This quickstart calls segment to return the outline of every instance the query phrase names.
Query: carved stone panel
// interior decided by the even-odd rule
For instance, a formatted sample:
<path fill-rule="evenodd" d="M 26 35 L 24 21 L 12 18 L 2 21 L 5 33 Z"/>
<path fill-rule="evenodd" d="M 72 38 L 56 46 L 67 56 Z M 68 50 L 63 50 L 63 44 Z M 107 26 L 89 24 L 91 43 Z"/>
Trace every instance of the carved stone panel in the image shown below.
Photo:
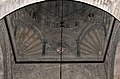
<path fill-rule="evenodd" d="M 13 13 L 9 16 L 8 17 L 11 28 L 10 26 L 12 37 L 13 35 L 12 40 L 16 40 L 12 43 L 14 43 L 15 53 L 17 60 L 22 61 L 60 61 L 61 38 L 61 34 L 63 34 L 62 39 L 62 57 L 63 61 L 87 61 L 88 59 L 92 61 L 97 60 L 103 60 L 103 55 L 104 55 L 108 39 L 110 28 L 110 23 L 112 19 L 110 15 L 107 13 L 103 12 L 103 11 L 88 5 L 71 1 L 64 1 L 63 6 L 61 2 L 62 1 L 47 1 L 49 2 L 45 2 L 32 5 L 28 6 Z M 63 11 L 63 17 L 64 25 L 63 32 L 61 32 L 60 24 L 61 22 L 61 14 Z M 52 7 L 52 9 L 49 8 Z"/>
<path fill-rule="evenodd" d="M 105 74 L 105 69 L 103 65 L 104 64 L 67 64 L 63 65 L 62 69 L 63 69 L 62 73 L 63 71 L 62 75 L 63 73 L 62 79 L 107 79 L 106 75 Z"/>
<path fill-rule="evenodd" d="M 25 65 L 21 64 L 23 65 L 20 64 L 16 65 L 18 64 L 14 64 L 13 67 L 13 79 L 59 79 L 60 72 L 59 74 L 60 69 L 59 64 L 33 64 L 35 65 L 31 64 L 23 64 Z"/>
<path fill-rule="evenodd" d="M 53 1 L 51 2 L 45 2 L 32 5 L 28 6 L 17 11 L 9 15 L 5 18 L 3 23 L 7 25 L 7 29 L 4 26 L 4 35 L 4 36 L 9 35 L 9 38 L 5 36 L 5 46 L 3 41 L 2 44 L 1 44 L 4 50 L 4 62 L 3 64 L 3 59 L 0 51 L 0 55 L 0 68 L 0 79 L 2 79 L 4 74 L 4 79 L 59 79 L 61 76 L 61 79 L 111 79 L 113 62 L 113 52 L 109 52 L 110 50 L 108 51 L 105 63 L 88 63 L 84 64 L 78 63 L 71 63 L 71 62 L 78 61 L 96 61 L 103 60 L 103 57 L 105 53 L 104 51 L 106 47 L 108 41 L 108 37 L 111 31 L 110 30 L 112 22 L 112 17 L 107 13 L 103 12 L 103 11 L 98 9 L 82 3 L 78 3 L 71 1 L 64 1 L 63 8 L 62 10 L 62 5 L 61 1 Z M 60 27 L 62 11 L 64 16 L 63 20 L 64 22 L 64 26 L 62 32 L 61 31 L 61 27 Z M 36 61 L 55 61 L 55 63 L 53 64 L 47 63 L 44 64 L 38 63 L 36 65 Z M 59 63 L 60 61 L 61 62 L 61 57 L 63 62 L 64 61 L 70 61 L 71 65 L 67 63 Z M 8 42 L 10 38 L 11 46 L 13 46 L 12 53 Z M 28 61 L 35 62 L 34 64 Z M 5 31 L 5 29 L 8 30 L 9 32 Z M 59 64 L 54 64 L 58 62 Z M 61 41 L 62 39 L 62 43 L 61 45 Z M 2 36 L 3 34 L 0 33 Z M 1 33 L 1 28 L 0 31 Z M 62 46 L 62 51 L 61 49 Z"/>

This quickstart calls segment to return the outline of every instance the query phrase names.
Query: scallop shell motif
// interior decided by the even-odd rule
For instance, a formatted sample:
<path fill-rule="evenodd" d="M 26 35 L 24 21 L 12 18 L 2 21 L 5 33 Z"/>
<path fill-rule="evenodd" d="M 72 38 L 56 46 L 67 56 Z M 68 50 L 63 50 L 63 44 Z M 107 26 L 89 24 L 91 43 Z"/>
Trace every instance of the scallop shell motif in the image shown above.
<path fill-rule="evenodd" d="M 94 26 L 89 28 L 84 32 L 83 33 L 80 44 L 79 43 L 80 47 L 79 45 L 80 49 L 80 54 L 83 55 L 96 55 L 94 56 L 98 55 L 96 56 L 104 54 L 103 53 L 103 52 L 105 45 L 105 32 L 103 28 L 101 27 L 103 26 Z"/>
<path fill-rule="evenodd" d="M 22 56 L 31 56 L 29 55 L 33 56 L 31 55 L 37 55 L 42 53 L 42 42 L 40 38 L 40 36 L 35 30 L 30 28 L 31 27 L 27 28 L 29 27 L 19 27 L 16 29 L 16 33 L 15 36 L 16 40 L 17 54 L 21 55 Z"/>

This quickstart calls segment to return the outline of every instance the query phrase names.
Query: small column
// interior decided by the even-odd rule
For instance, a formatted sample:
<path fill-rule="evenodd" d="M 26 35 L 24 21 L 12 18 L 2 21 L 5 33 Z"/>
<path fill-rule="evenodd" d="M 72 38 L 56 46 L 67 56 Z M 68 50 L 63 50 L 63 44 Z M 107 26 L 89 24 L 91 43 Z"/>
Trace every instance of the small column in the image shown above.
<path fill-rule="evenodd" d="M 44 41 L 43 43 L 43 47 L 42 51 L 43 49 L 42 55 L 45 56 L 46 44 L 48 42 Z"/>
<path fill-rule="evenodd" d="M 77 48 L 77 57 L 80 57 L 80 48 L 79 43 L 79 39 L 76 40 Z"/>

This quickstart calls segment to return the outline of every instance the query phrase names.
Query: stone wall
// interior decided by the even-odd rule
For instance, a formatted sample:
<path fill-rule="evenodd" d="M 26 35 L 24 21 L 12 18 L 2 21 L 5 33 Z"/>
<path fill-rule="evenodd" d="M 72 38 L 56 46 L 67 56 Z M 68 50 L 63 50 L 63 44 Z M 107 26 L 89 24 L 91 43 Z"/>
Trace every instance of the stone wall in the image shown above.
<path fill-rule="evenodd" d="M 119 20 L 120 20 L 120 14 L 119 16 L 120 12 L 120 7 L 119 3 L 120 5 L 120 0 L 75 0 L 77 1 L 87 3 L 93 5 L 102 9 L 108 12 L 114 16 Z M 1 4 L 0 2 L 0 18 L 2 18 L 6 15 L 16 10 L 17 9 L 18 9 L 27 5 L 32 4 L 34 3 L 44 1 L 42 0 L 0 0 Z"/>
<path fill-rule="evenodd" d="M 114 63 L 114 77 L 115 79 L 119 79 L 120 77 L 120 69 L 119 71 L 120 66 L 119 59 L 120 61 L 119 57 L 120 59 L 119 55 L 120 57 L 119 53 L 120 55 L 120 48 L 119 50 L 120 46 L 120 24 L 118 20 L 115 25 L 116 28 L 117 26 L 116 30 L 116 34 L 113 36 L 115 36 L 114 41 L 115 41 L 114 44 L 116 43 L 117 46 L 113 48 L 117 49 L 116 50 L 114 60 L 115 58 Z"/>
<path fill-rule="evenodd" d="M 3 56 L 1 46 L 0 47 L 0 79 L 3 79 L 4 75 L 4 71 L 3 62 Z"/>
<path fill-rule="evenodd" d="M 2 50 L 5 52 L 7 51 L 7 53 L 6 53 L 8 57 L 7 58 L 6 62 L 9 62 L 4 66 L 6 70 L 4 73 L 6 74 L 4 74 L 6 78 L 5 79 L 9 78 L 18 79 L 31 79 L 39 79 L 39 77 L 46 79 L 58 79 L 59 77 L 59 64 L 54 65 L 52 64 L 47 65 L 49 64 L 43 65 L 15 65 L 13 61 L 12 63 L 13 65 L 10 69 L 11 66 L 11 61 L 7 61 L 8 60 L 10 60 L 10 53 L 9 44 L 7 47 L 6 43 L 10 43 L 8 37 L 5 37 L 6 41 L 4 46 L 3 42 L 2 45 L 3 47 L 6 46 L 7 50 Z M 111 77 L 105 76 L 112 71 L 108 69 L 111 69 L 112 67 L 107 68 L 106 66 L 102 66 L 105 64 L 71 64 L 64 64 L 63 67 L 63 79 L 80 79 L 78 78 L 87 79 L 106 79 Z M 0 17 L 2 18 L 6 15 L 15 10 L 26 5 L 30 4 L 41 1 L 39 0 L 23 0 L 25 1 L 19 0 L 1 0 L 0 7 Z M 98 7 L 103 9 L 114 15 L 116 18 L 120 19 L 119 14 L 119 8 L 118 3 L 119 5 L 120 0 L 88 0 L 80 0 L 83 2 L 88 3 L 92 5 L 98 6 Z M 5 33 L 7 33 L 6 28 L 2 28 L 4 32 L 2 34 L 4 33 L 4 35 L 7 36 Z M 105 69 L 106 67 L 108 70 L 108 72 L 107 73 L 103 73 L 101 72 L 106 72 Z M 115 40 L 120 41 L 116 37 L 111 40 Z M 12 75 L 10 74 L 11 70 L 9 70 L 12 69 L 13 73 Z M 1 73 L 0 74 L 0 79 L 3 77 Z M 116 76 L 115 75 L 116 79 L 120 79 Z M 118 65 L 114 67 L 117 68 L 118 66 Z M 116 30 L 118 33 L 119 34 L 118 30 Z M 0 71 L 3 73 L 3 70 Z M 27 71 L 31 71 L 32 72 L 27 72 Z M 3 19 L 2 22 L 3 23 L 4 23 Z M 114 71 L 117 72 L 118 74 L 118 71 Z M 28 76 L 29 74 L 30 76 L 30 77 Z M 6 72 L 9 71 L 8 73 Z M 50 73 L 53 72 L 55 73 Z M 117 36 L 119 36 L 118 34 Z M 115 34 L 116 36 L 116 33 Z M 118 54 L 118 51 L 117 52 Z M 52 69 L 54 70 L 51 70 Z"/>
<path fill-rule="evenodd" d="M 115 58 L 116 56 L 115 60 L 116 58 L 115 62 L 115 66 L 114 69 L 115 67 L 114 72 L 114 77 L 115 75 L 114 79 L 120 79 L 120 63 L 119 65 L 120 61 L 120 43 L 119 41 L 116 52 L 116 54 Z"/>

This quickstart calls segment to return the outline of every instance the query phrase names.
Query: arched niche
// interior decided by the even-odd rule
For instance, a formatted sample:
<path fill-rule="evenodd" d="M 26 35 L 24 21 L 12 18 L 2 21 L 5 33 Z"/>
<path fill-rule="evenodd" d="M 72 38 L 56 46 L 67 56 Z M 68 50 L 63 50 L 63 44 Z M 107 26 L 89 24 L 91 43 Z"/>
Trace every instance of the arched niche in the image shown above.
<path fill-rule="evenodd" d="M 15 5 L 14 5 L 12 3 L 9 5 L 10 1 L 8 1 L 6 0 L 5 2 L 6 2 L 7 5 L 7 8 L 6 7 L 2 7 L 2 10 L 4 15 L 2 15 L 2 13 L 1 13 L 2 16 L 1 16 L 1 18 L 4 17 L 6 15 L 16 10 L 16 9 L 23 7 L 23 6 L 29 5 L 29 4 L 33 4 L 33 3 L 40 2 L 41 0 L 35 0 L 33 1 L 33 0 L 29 0 L 28 3 L 27 0 L 26 1 L 18 1 L 19 3 L 17 3 L 17 1 L 13 2 Z M 91 0 L 85 1 L 85 0 L 80 0 L 82 2 L 88 3 L 92 5 L 98 6 L 100 8 L 104 9 L 106 11 L 112 14 L 112 12 L 114 12 L 115 10 L 112 11 L 112 10 L 108 11 L 110 8 L 107 9 L 107 7 L 105 8 L 105 7 L 101 7 L 102 6 L 102 4 L 96 4 L 101 2 L 102 0 L 101 1 L 99 0 L 99 1 L 96 0 L 95 2 L 94 1 L 90 2 Z M 8 5 L 10 6 L 10 5 L 13 5 L 12 9 L 10 10 L 11 7 L 8 8 Z M 119 10 L 115 11 L 119 13 Z M 8 4 L 7 4 L 7 2 L 9 2 Z M 5 3 L 3 2 L 3 4 Z M 113 8 L 115 8 L 115 6 Z M 4 13 L 5 10 L 5 13 Z M 118 1 L 120 1 L 118 0 Z M 35 2 L 35 1 L 37 1 Z M 12 2 L 12 1 L 11 1 Z M 6 9 L 5 8 L 6 8 Z M 119 18 L 118 18 L 119 19 Z"/>

